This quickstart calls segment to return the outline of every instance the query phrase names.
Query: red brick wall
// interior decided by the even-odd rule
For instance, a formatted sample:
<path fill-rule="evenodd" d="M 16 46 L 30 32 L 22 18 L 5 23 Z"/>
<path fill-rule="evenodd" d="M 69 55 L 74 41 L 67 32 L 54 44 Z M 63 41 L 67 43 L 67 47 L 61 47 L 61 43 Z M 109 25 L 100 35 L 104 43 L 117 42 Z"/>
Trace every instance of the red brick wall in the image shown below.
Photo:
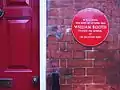
<path fill-rule="evenodd" d="M 47 50 L 47 74 L 49 74 L 49 72 L 53 72 L 54 68 L 55 69 L 59 70 L 60 74 L 60 78 L 61 90 L 112 90 L 110 84 L 106 82 L 108 81 L 107 78 L 106 68 L 112 60 L 118 60 L 119 58 L 119 52 L 116 54 L 114 54 L 114 50 L 116 52 L 119 50 L 120 46 L 120 9 L 119 4 L 120 4 L 119 0 L 48 0 L 48 13 L 47 17 L 48 21 L 48 26 L 57 25 L 57 26 L 64 34 L 62 38 L 61 39 L 57 39 L 54 35 L 50 36 L 48 36 L 47 45 L 48 43 Z M 95 8 L 101 10 L 107 17 L 109 21 L 110 28 L 110 32 L 107 39 L 100 45 L 95 47 L 87 47 L 83 46 L 76 41 L 73 37 L 71 33 L 72 32 L 66 33 L 65 33 L 68 28 L 70 28 L 73 16 L 80 10 L 85 8 Z M 48 90 L 50 90 L 50 84 L 51 86 L 50 78 L 51 77 L 47 76 L 48 80 L 47 86 Z M 46 29 L 49 31 L 49 28 Z"/>

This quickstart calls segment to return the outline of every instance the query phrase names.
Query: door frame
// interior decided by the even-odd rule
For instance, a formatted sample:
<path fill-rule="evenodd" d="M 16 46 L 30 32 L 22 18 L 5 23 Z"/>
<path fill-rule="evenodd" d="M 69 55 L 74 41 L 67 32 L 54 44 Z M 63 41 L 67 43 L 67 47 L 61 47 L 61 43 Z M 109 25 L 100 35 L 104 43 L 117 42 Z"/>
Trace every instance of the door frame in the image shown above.
<path fill-rule="evenodd" d="M 39 46 L 40 44 L 39 48 L 40 56 L 39 54 L 40 65 L 39 63 L 40 67 L 39 66 L 40 70 L 40 90 L 46 90 L 46 0 L 39 0 L 39 23 L 40 21 L 39 28 Z"/>

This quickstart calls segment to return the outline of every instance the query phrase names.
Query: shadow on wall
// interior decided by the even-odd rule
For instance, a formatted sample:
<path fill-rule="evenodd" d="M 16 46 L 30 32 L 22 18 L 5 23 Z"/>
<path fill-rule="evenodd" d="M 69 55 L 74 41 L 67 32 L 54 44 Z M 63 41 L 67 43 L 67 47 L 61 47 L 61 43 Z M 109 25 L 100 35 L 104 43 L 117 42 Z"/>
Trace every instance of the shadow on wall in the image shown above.
<path fill-rule="evenodd" d="M 58 39 L 61 39 L 63 37 L 63 33 L 65 33 L 61 30 L 63 29 L 61 29 L 57 26 L 48 26 L 47 29 L 47 36 L 46 34 L 47 38 L 51 35 L 55 36 L 57 40 Z"/>

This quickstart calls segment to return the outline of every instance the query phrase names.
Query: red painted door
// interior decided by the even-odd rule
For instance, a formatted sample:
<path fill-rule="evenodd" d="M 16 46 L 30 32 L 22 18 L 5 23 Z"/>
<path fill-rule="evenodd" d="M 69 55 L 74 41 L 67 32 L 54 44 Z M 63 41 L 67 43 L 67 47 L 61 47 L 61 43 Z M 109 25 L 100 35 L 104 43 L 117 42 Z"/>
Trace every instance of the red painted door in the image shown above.
<path fill-rule="evenodd" d="M 0 0 L 0 7 L 3 12 L 4 10 L 4 14 L 3 17 L 0 17 L 0 90 L 39 90 L 39 85 L 37 85 L 33 84 L 33 76 L 39 76 L 39 33 L 38 28 L 39 30 L 38 24 L 39 26 L 38 19 L 39 20 L 38 16 L 39 16 L 38 12 L 39 8 L 39 0 Z M 35 77 L 34 80 L 36 79 Z"/>

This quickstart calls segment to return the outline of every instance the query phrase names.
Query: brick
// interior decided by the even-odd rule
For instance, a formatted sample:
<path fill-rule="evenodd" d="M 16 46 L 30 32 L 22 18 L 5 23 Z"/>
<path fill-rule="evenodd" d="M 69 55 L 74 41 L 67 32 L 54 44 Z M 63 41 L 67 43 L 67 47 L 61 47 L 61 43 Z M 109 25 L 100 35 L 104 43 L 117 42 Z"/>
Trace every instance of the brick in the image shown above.
<path fill-rule="evenodd" d="M 118 29 L 114 26 L 119 26 L 117 24 L 113 24 L 115 25 L 111 24 L 112 26 L 110 28 L 110 32 L 111 34 L 116 33 L 118 33 Z"/>
<path fill-rule="evenodd" d="M 72 5 L 73 4 L 73 0 L 54 0 L 57 7 L 58 8 L 68 7 Z"/>
<path fill-rule="evenodd" d="M 59 48 L 58 47 L 58 43 L 54 42 L 55 43 L 48 43 L 48 48 L 47 46 L 48 50 L 58 50 Z"/>
<path fill-rule="evenodd" d="M 110 64 L 106 69 L 107 74 L 113 74 L 111 75 L 116 74 L 120 71 L 119 67 L 120 69 L 120 62 L 111 62 Z M 118 75 L 119 77 L 119 74 Z"/>
<path fill-rule="evenodd" d="M 72 19 L 64 19 L 64 25 L 71 25 L 72 23 Z"/>
<path fill-rule="evenodd" d="M 97 49 L 107 50 L 108 48 L 108 40 L 105 41 L 98 46 L 94 47 Z"/>
<path fill-rule="evenodd" d="M 72 85 L 62 85 L 60 86 L 61 90 L 72 90 Z"/>
<path fill-rule="evenodd" d="M 57 19 L 55 18 L 48 18 L 48 25 L 56 25 L 57 21 Z"/>
<path fill-rule="evenodd" d="M 74 58 L 77 59 L 75 58 L 81 59 L 85 58 L 85 53 L 81 51 L 74 51 L 73 54 L 73 58 Z"/>
<path fill-rule="evenodd" d="M 68 51 L 72 51 L 74 46 L 74 43 L 67 42 L 67 49 Z"/>
<path fill-rule="evenodd" d="M 82 3 L 85 5 L 84 8 L 88 8 L 88 7 L 100 9 L 99 10 L 102 8 L 99 8 L 100 6 L 98 8 L 95 4 L 97 3 L 94 3 L 94 7 L 93 7 L 92 3 L 86 2 Z M 102 7 L 103 6 L 101 6 L 101 7 Z"/>
<path fill-rule="evenodd" d="M 58 58 L 63 59 L 69 59 L 73 58 L 73 54 L 70 50 L 70 52 L 66 51 L 60 51 L 60 57 Z"/>
<path fill-rule="evenodd" d="M 49 37 L 51 35 L 52 36 L 53 35 L 54 37 L 57 30 L 57 25 L 48 25 L 47 28 L 47 38 L 49 34 Z M 48 18 L 48 20 L 49 20 L 49 19 Z"/>
<path fill-rule="evenodd" d="M 59 46 L 60 51 L 64 51 L 67 50 L 66 45 L 67 42 L 61 42 L 60 41 Z"/>
<path fill-rule="evenodd" d="M 73 85 L 73 90 L 85 90 L 85 85 Z"/>
<path fill-rule="evenodd" d="M 96 51 L 92 52 L 94 51 L 88 51 L 87 53 L 87 57 L 85 58 L 90 59 L 95 59 L 96 58 L 95 53 L 96 55 Z"/>
<path fill-rule="evenodd" d="M 48 68 L 47 66 L 46 74 L 48 75 L 53 72 L 53 68 Z"/>
<path fill-rule="evenodd" d="M 47 58 L 51 58 L 51 55 L 49 50 L 46 51 L 47 55 Z"/>
<path fill-rule="evenodd" d="M 54 8 L 52 10 L 51 8 L 48 12 L 48 16 L 58 16 L 58 9 Z"/>
<path fill-rule="evenodd" d="M 84 47 L 87 49 L 85 50 L 92 50 L 93 47 L 89 46 Z M 94 48 L 95 48 L 95 47 L 94 46 Z"/>
<path fill-rule="evenodd" d="M 114 47 L 114 49 L 118 49 L 119 48 L 118 43 L 119 40 L 118 33 L 114 33 L 113 35 L 112 33 L 113 37 L 113 43 L 110 43 L 114 45 L 111 47 Z M 120 26 L 118 24 L 120 23 L 117 23 L 117 25 L 115 25 L 115 27 L 117 30 L 117 32 L 119 31 Z"/>
<path fill-rule="evenodd" d="M 48 8 L 57 8 L 57 6 L 56 1 L 52 0 L 50 0 L 48 1 L 49 5 L 48 3 Z"/>
<path fill-rule="evenodd" d="M 88 68 L 87 71 L 87 75 L 105 75 L 105 69 L 103 68 Z"/>
<path fill-rule="evenodd" d="M 48 36 L 47 40 L 47 44 L 51 43 L 52 42 L 56 42 L 56 37 L 52 35 L 51 35 L 49 36 Z"/>
<path fill-rule="evenodd" d="M 66 81 L 64 77 L 60 77 L 60 84 L 65 84 Z"/>
<path fill-rule="evenodd" d="M 77 60 L 73 59 L 75 60 L 67 60 L 68 62 L 67 61 L 68 66 L 66 67 L 92 67 L 92 64 L 93 60 Z"/>
<path fill-rule="evenodd" d="M 85 50 L 86 48 L 80 44 L 78 43 L 74 43 L 73 48 L 73 50 L 77 51 L 81 50 Z"/>
<path fill-rule="evenodd" d="M 56 59 L 58 59 L 60 56 L 60 51 L 52 50 L 50 50 L 51 58 Z"/>
<path fill-rule="evenodd" d="M 113 42 L 115 43 L 109 43 L 108 46 L 109 49 L 114 50 L 119 48 L 119 45 L 117 39 L 115 39 L 117 40 Z"/>
<path fill-rule="evenodd" d="M 93 83 L 100 83 L 105 84 L 106 82 L 106 77 L 104 76 L 93 76 Z"/>
<path fill-rule="evenodd" d="M 106 69 L 107 79 L 108 83 L 111 84 L 119 84 L 120 82 L 119 77 L 120 79 L 120 73 L 119 75 L 120 69 L 120 62 L 113 62 L 113 66 L 110 66 L 110 67 Z"/>
<path fill-rule="evenodd" d="M 88 54 L 87 58 L 95 58 L 95 60 L 101 60 L 99 61 L 103 60 L 101 61 L 107 60 L 105 61 L 113 59 L 115 53 L 114 50 L 100 50 L 96 52 L 88 52 Z"/>
<path fill-rule="evenodd" d="M 85 4 L 86 3 L 80 2 L 82 3 L 75 3 L 75 10 L 76 8 L 78 12 L 79 11 L 83 9 Z"/>
<path fill-rule="evenodd" d="M 112 11 L 112 15 L 116 17 L 119 17 L 120 15 L 119 9 L 117 7 L 116 9 Z"/>
<path fill-rule="evenodd" d="M 52 68 L 59 67 L 59 60 L 53 60 L 55 59 L 51 60 L 47 60 L 47 66 L 48 68 Z"/>
<path fill-rule="evenodd" d="M 86 89 L 89 90 L 108 90 L 109 86 L 105 85 L 87 85 Z"/>
<path fill-rule="evenodd" d="M 72 34 L 66 35 L 68 34 L 64 34 L 62 41 L 64 41 L 71 42 L 71 44 L 74 40 L 74 38 Z"/>
<path fill-rule="evenodd" d="M 112 42 L 113 42 L 113 35 L 111 34 L 109 34 L 106 39 L 105 41 Z"/>
<path fill-rule="evenodd" d="M 113 19 L 112 17 L 112 22 L 116 23 L 120 23 L 120 17 L 114 17 Z M 111 38 L 112 40 L 112 37 Z"/>
<path fill-rule="evenodd" d="M 84 2 L 84 0 L 75 0 L 75 3 L 80 3 Z"/>
<path fill-rule="evenodd" d="M 67 61 L 64 59 L 60 59 L 60 67 L 66 67 L 66 65 Z"/>
<path fill-rule="evenodd" d="M 114 20 L 118 17 L 112 17 L 111 22 L 113 23 L 112 26 L 114 28 L 120 25 L 119 24 L 119 23 Z M 116 33 L 111 33 L 114 34 Z M 114 27 L 114 25 L 115 25 L 115 26 Z M 113 34 L 113 36 L 114 36 L 114 35 Z"/>
<path fill-rule="evenodd" d="M 67 83 L 70 84 L 85 84 L 92 83 L 92 77 L 88 77 L 85 76 L 81 77 L 72 77 L 72 78 L 67 80 Z"/>
<path fill-rule="evenodd" d="M 85 75 L 85 68 L 74 68 L 74 75 Z"/>
<path fill-rule="evenodd" d="M 95 60 L 94 63 L 94 67 L 105 67 L 105 66 L 107 62 L 102 60 L 103 61 Z"/>
<path fill-rule="evenodd" d="M 60 0 L 62 4 L 73 4 L 73 0 Z"/>
<path fill-rule="evenodd" d="M 47 62 L 47 68 L 51 68 L 51 64 L 49 60 L 47 60 L 46 64 Z"/>
<path fill-rule="evenodd" d="M 63 16 L 61 17 L 68 19 L 66 18 L 72 19 L 75 12 L 75 10 L 72 5 L 71 6 L 64 8 L 60 8 L 59 12 L 59 16 Z M 64 0 L 64 1 L 65 1 L 66 0 Z M 66 12 L 67 12 L 67 13 L 66 14 Z M 72 24 L 72 21 L 71 22 Z"/>
<path fill-rule="evenodd" d="M 60 75 L 63 76 L 68 75 L 72 75 L 72 69 L 68 67 L 69 68 L 60 68 Z"/>
<path fill-rule="evenodd" d="M 94 67 L 109 67 L 112 63 L 109 61 L 101 61 L 97 60 L 99 61 L 95 60 L 94 63 Z"/>
<path fill-rule="evenodd" d="M 117 53 L 116 51 L 118 51 L 114 49 L 112 50 L 111 48 L 110 50 L 106 50 L 105 53 L 105 58 L 107 58 L 106 62 L 107 61 L 112 61 L 117 59 L 119 57 L 116 57 Z"/>
<path fill-rule="evenodd" d="M 65 8 L 71 6 L 70 4 L 62 4 L 60 1 L 57 5 L 58 8 Z"/>
<path fill-rule="evenodd" d="M 62 18 L 58 18 L 57 21 L 57 25 L 64 25 L 64 19 Z"/>

